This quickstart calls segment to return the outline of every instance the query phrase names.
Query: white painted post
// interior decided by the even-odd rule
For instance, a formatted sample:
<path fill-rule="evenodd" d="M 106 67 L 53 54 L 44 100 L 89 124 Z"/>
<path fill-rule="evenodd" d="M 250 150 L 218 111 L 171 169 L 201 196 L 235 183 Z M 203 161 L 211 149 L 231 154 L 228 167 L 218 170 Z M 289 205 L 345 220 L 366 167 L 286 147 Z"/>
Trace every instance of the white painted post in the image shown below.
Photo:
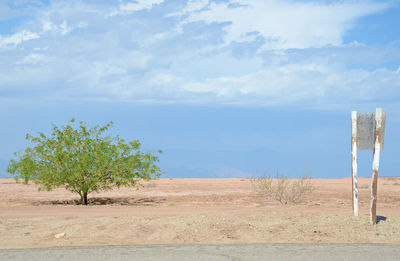
<path fill-rule="evenodd" d="M 371 183 L 371 197 L 370 220 L 370 224 L 375 226 L 376 222 L 376 217 L 377 197 L 377 186 L 378 180 L 379 160 L 380 156 L 381 144 L 382 141 L 379 140 L 381 136 L 382 129 L 383 115 L 381 107 L 376 109 L 375 120 L 374 142 L 373 155 L 373 170 Z"/>
<path fill-rule="evenodd" d="M 358 216 L 359 215 L 358 204 L 358 186 L 357 167 L 358 169 L 357 162 L 357 113 L 356 111 L 352 111 L 351 118 L 351 129 L 352 133 L 351 137 L 352 151 L 352 196 L 353 208 L 354 216 Z"/>

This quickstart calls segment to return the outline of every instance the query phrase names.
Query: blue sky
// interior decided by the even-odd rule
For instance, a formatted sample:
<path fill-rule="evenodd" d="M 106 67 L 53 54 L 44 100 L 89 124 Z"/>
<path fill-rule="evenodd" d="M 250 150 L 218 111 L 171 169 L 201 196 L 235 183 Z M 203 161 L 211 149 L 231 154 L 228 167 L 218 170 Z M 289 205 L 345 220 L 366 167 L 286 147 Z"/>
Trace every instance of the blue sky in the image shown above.
<path fill-rule="evenodd" d="M 51 123 L 63 124 L 73 117 L 91 124 L 102 124 L 111 120 L 116 123 L 112 132 L 128 139 L 141 139 L 145 150 L 163 149 L 160 164 L 168 177 L 244 177 L 280 171 L 289 176 L 297 176 L 309 169 L 311 176 L 327 178 L 350 176 L 350 111 L 374 112 L 376 107 L 382 107 L 387 113 L 386 142 L 381 161 L 381 174 L 387 176 L 400 175 L 397 165 L 400 153 L 400 1 L 263 0 L 171 1 L 167 0 L 109 1 L 82 0 L 60 1 L 20 0 L 4 1 L 0 3 L 0 121 L 0 175 L 5 176 L 4 169 L 13 152 L 26 148 L 25 134 L 50 130 Z M 371 152 L 360 152 L 360 176 L 371 176 Z"/>

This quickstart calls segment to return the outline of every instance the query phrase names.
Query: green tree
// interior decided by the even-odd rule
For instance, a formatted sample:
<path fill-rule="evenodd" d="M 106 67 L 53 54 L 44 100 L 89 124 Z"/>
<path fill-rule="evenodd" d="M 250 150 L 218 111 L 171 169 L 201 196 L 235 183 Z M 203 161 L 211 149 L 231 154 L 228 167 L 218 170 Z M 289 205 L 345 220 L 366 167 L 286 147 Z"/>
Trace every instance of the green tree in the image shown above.
<path fill-rule="evenodd" d="M 105 125 L 88 128 L 86 123 L 80 122 L 78 127 L 74 128 L 74 118 L 69 124 L 59 127 L 53 125 L 51 137 L 41 132 L 37 138 L 27 134 L 25 138 L 33 143 L 34 147 L 27 147 L 23 153 L 13 153 L 18 158 L 10 161 L 7 171 L 13 175 L 17 181 L 21 178 L 26 185 L 30 179 L 39 186 L 39 190 L 45 190 L 50 191 L 55 188 L 62 187 L 72 192 L 80 195 L 81 203 L 87 205 L 88 201 L 87 197 L 89 193 L 109 190 L 115 187 L 128 186 L 135 186 L 140 179 L 149 180 L 160 176 L 162 172 L 156 164 L 160 159 L 152 153 L 144 153 L 139 150 L 141 145 L 138 140 L 127 142 L 118 136 L 113 137 L 103 134 L 114 124 L 111 122 Z"/>

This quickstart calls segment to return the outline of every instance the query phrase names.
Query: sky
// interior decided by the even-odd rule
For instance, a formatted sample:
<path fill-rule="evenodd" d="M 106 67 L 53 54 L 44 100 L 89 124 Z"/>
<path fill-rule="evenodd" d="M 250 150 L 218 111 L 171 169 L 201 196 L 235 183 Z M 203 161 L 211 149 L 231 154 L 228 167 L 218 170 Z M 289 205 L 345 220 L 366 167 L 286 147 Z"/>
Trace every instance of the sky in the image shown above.
<path fill-rule="evenodd" d="M 111 121 L 115 123 L 111 133 L 129 140 L 140 139 L 144 151 L 163 150 L 159 164 L 166 178 L 222 178 L 273 175 L 278 171 L 286 176 L 295 177 L 306 174 L 320 178 L 339 178 L 351 176 L 350 116 L 353 109 L 360 113 L 373 112 L 380 106 L 387 114 L 385 148 L 381 155 L 380 176 L 399 176 L 400 128 L 400 2 L 392 0 L 190 0 L 59 0 L 0 0 L 0 162 L 0 177 L 8 176 L 5 170 L 13 154 L 26 148 L 25 134 L 50 133 L 51 124 L 63 125 L 73 118 L 93 126 Z M 372 172 L 372 151 L 359 151 L 359 176 L 370 177 Z"/>

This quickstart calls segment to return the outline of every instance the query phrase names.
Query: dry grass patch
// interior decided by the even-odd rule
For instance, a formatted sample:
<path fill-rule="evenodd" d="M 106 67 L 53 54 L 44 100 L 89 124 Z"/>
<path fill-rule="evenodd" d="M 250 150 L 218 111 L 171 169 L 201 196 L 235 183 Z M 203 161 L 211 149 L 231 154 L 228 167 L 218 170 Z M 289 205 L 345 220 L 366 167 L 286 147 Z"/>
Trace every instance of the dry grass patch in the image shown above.
<path fill-rule="evenodd" d="M 289 204 L 296 204 L 300 203 L 304 200 L 306 196 L 316 189 L 312 184 L 312 180 L 308 175 L 303 176 L 298 179 L 294 180 L 290 180 L 285 176 L 278 173 L 275 178 L 268 176 L 264 176 L 250 179 L 254 190 L 260 195 L 277 201 L 284 205 Z"/>

